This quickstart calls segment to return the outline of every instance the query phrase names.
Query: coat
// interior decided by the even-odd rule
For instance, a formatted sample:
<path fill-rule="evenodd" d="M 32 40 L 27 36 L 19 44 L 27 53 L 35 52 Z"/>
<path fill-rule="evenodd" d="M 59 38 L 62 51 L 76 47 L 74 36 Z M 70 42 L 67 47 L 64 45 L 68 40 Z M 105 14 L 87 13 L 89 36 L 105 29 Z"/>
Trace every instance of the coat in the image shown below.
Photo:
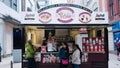
<path fill-rule="evenodd" d="M 116 42 L 118 43 L 116 44 L 119 49 L 120 47 L 120 42 Z"/>
<path fill-rule="evenodd" d="M 81 64 L 80 55 L 80 51 L 78 49 L 74 51 L 72 55 L 72 63 L 75 64 Z"/>
<path fill-rule="evenodd" d="M 35 51 L 34 50 L 33 45 L 29 44 L 30 43 L 26 43 L 25 46 L 25 50 L 26 58 L 34 58 Z"/>
<path fill-rule="evenodd" d="M 63 48 L 61 48 L 59 52 L 59 58 L 60 60 L 65 59 L 69 59 L 69 54 L 67 50 Z"/>

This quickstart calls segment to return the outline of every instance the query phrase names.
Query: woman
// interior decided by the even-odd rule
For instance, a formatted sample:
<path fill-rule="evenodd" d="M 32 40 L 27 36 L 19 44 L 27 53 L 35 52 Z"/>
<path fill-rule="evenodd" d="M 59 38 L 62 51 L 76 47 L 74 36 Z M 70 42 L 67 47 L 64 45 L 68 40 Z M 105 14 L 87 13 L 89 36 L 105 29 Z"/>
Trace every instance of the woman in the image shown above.
<path fill-rule="evenodd" d="M 117 45 L 117 52 L 118 50 L 117 55 L 120 56 L 120 41 L 118 41 L 116 45 Z"/>
<path fill-rule="evenodd" d="M 28 61 L 27 66 L 27 68 L 36 68 L 34 57 L 35 53 L 35 50 L 32 44 L 32 42 L 33 41 L 29 40 L 28 41 L 25 45 L 25 49 L 26 57 Z"/>
<path fill-rule="evenodd" d="M 50 51 L 54 51 L 53 44 L 54 46 L 54 38 L 53 37 L 49 37 L 48 39 L 47 46 L 47 51 L 49 52 Z"/>
<path fill-rule="evenodd" d="M 80 68 L 81 61 L 80 58 L 80 51 L 81 51 L 78 45 L 76 43 L 74 46 L 74 51 L 72 55 L 72 60 L 73 68 Z"/>
<path fill-rule="evenodd" d="M 68 64 L 64 64 L 62 61 L 64 60 L 68 60 L 66 61 L 69 62 L 68 59 L 69 61 L 69 52 L 67 43 L 62 43 L 62 47 L 61 47 L 59 52 L 60 64 L 60 68 L 67 68 Z"/>

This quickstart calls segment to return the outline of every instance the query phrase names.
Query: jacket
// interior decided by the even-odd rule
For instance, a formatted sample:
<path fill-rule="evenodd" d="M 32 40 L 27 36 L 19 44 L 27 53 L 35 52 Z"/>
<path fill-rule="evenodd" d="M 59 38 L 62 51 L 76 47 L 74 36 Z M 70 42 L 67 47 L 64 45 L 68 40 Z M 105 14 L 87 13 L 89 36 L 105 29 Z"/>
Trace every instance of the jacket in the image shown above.
<path fill-rule="evenodd" d="M 34 46 L 28 43 L 26 43 L 25 46 L 25 50 L 26 58 L 34 58 L 35 51 L 34 51 L 33 47 Z"/>
<path fill-rule="evenodd" d="M 80 51 L 78 49 L 74 51 L 72 55 L 72 64 L 81 64 L 80 55 Z"/>
<path fill-rule="evenodd" d="M 69 59 L 68 56 L 69 58 L 69 54 L 67 50 L 63 48 L 61 48 L 59 52 L 59 58 L 60 60 L 65 59 Z"/>

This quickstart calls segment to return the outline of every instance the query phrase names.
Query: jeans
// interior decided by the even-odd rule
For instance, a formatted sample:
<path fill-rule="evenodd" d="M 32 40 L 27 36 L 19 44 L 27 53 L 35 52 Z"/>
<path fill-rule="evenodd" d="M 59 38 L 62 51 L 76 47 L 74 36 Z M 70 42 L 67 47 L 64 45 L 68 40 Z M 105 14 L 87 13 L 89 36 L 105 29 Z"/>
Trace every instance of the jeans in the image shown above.
<path fill-rule="evenodd" d="M 28 58 L 27 61 L 28 59 L 27 68 L 36 68 L 36 64 L 34 58 Z"/>
<path fill-rule="evenodd" d="M 73 64 L 73 68 L 80 68 L 80 65 L 78 64 Z"/>

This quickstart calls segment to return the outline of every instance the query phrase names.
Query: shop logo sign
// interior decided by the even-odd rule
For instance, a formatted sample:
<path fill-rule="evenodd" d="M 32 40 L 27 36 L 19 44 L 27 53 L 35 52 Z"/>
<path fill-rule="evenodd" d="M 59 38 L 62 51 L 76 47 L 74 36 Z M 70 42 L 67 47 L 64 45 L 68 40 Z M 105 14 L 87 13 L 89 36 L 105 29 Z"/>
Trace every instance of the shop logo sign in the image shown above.
<path fill-rule="evenodd" d="M 24 20 L 35 20 L 35 14 L 30 13 L 26 13 L 25 16 Z"/>
<path fill-rule="evenodd" d="M 79 14 L 79 21 L 82 23 L 89 23 L 91 20 L 91 14 L 87 12 L 83 12 Z"/>
<path fill-rule="evenodd" d="M 57 12 L 57 17 L 58 19 L 57 20 L 63 23 L 68 23 L 72 21 L 73 21 L 74 14 L 74 10 L 73 10 L 70 8 L 66 7 L 62 7 L 62 8 L 57 9 L 56 14 Z"/>
<path fill-rule="evenodd" d="M 43 23 L 47 23 L 51 21 L 52 19 L 52 15 L 49 13 L 47 12 L 43 12 L 39 14 L 39 21 Z"/>
<path fill-rule="evenodd" d="M 99 14 L 97 13 L 95 17 L 95 20 L 105 20 L 105 15 L 103 14 Z"/>

